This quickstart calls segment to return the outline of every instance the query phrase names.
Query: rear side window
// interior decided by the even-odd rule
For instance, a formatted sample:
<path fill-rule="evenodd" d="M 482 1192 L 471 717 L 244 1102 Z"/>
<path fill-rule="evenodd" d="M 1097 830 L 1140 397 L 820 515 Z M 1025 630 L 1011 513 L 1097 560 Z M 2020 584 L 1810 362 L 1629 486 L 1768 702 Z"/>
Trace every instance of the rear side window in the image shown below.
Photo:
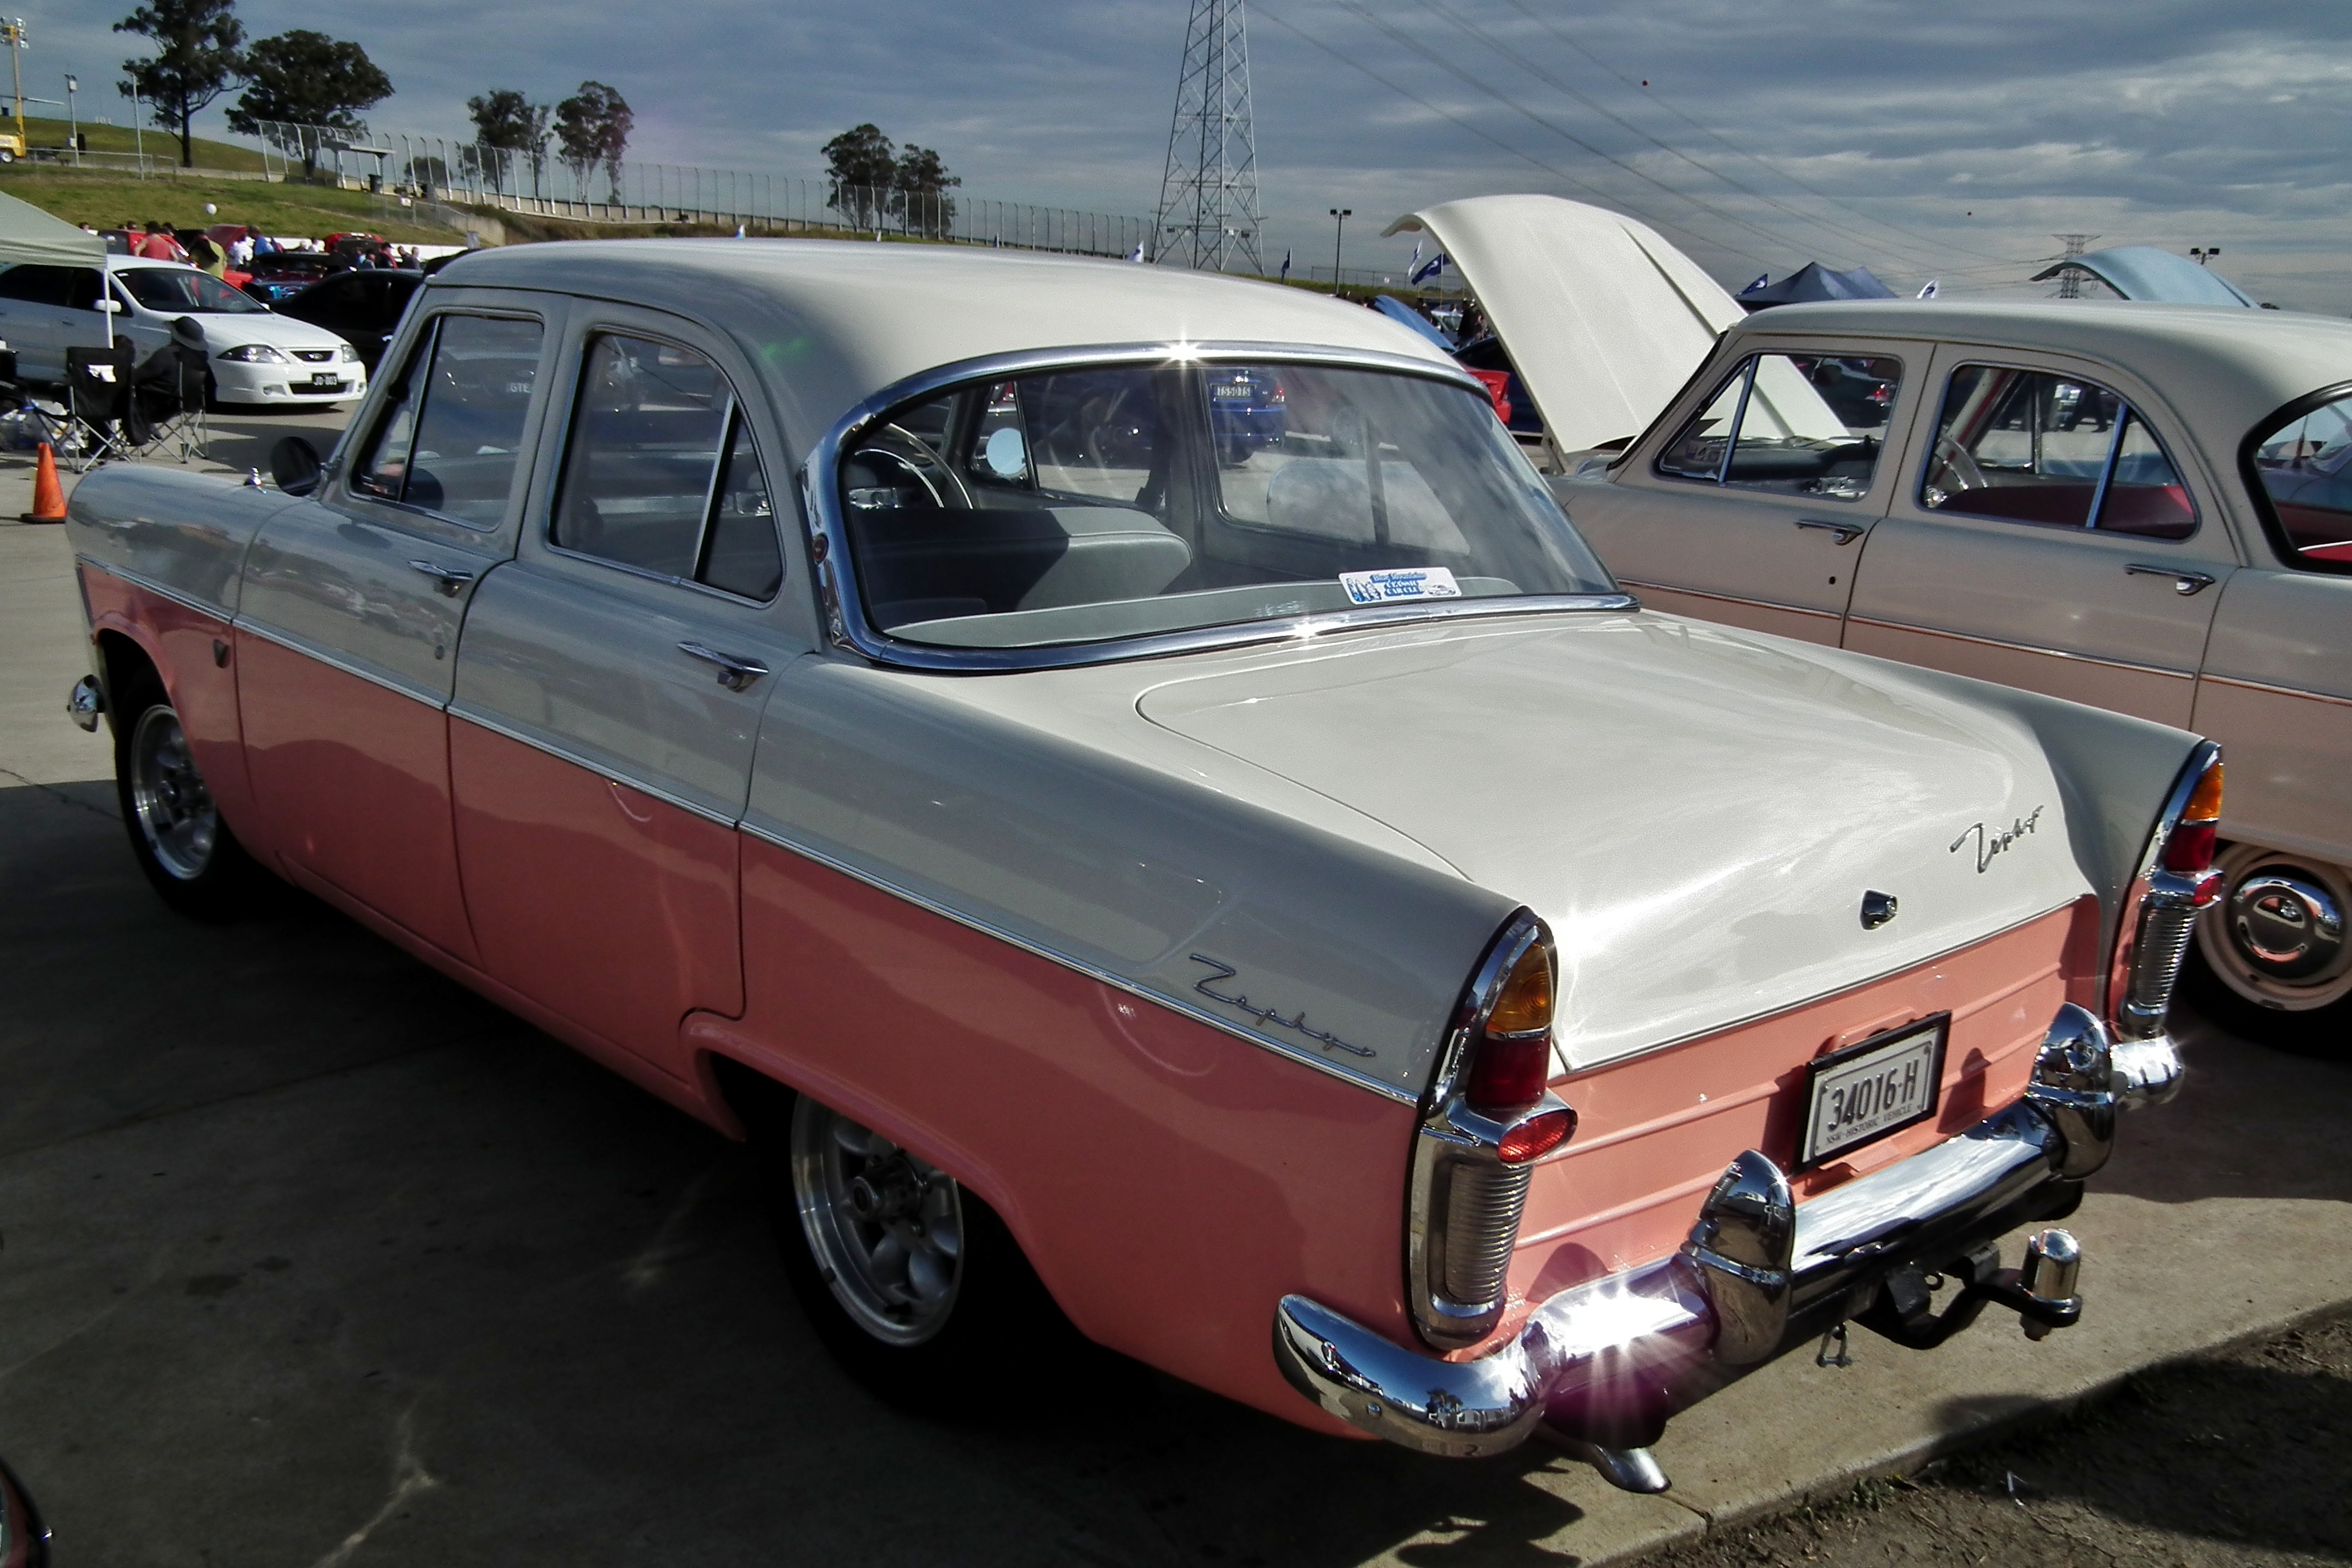
<path fill-rule="evenodd" d="M 66 267 L 32 264 L 13 267 L 0 273 L 0 299 L 63 308 L 67 306 L 74 292 L 73 274 L 77 269 Z"/>
<path fill-rule="evenodd" d="M 1746 360 L 1676 436 L 1655 463 L 1658 473 L 1675 479 L 1847 501 L 1860 500 L 1871 488 L 1890 414 L 1900 390 L 1901 364 L 1891 357 L 1766 353 Z"/>
<path fill-rule="evenodd" d="M 677 581 L 699 583 L 741 597 L 766 602 L 781 586 L 782 561 L 769 490 L 743 414 L 724 374 L 706 356 L 678 345 L 621 334 L 599 334 L 587 350 L 551 537 L 562 548 Z"/>
<path fill-rule="evenodd" d="M 361 494 L 422 508 L 480 529 L 495 529 L 505 518 L 539 367 L 543 328 L 538 321 L 445 314 L 426 332 L 352 476 L 352 487 Z"/>
<path fill-rule="evenodd" d="M 1947 391 L 1919 498 L 1923 508 L 2053 527 L 2086 528 L 2155 539 L 2183 540 L 2195 531 L 2198 514 L 2178 470 L 2152 427 L 2117 393 L 2084 378 L 2011 367 L 1967 364 L 1955 369 Z"/>
<path fill-rule="evenodd" d="M 2352 574 L 2352 391 L 2314 405 L 2307 399 L 2302 408 L 2258 431 L 2246 448 L 2250 480 L 2267 502 L 2274 523 L 2274 538 L 2292 563 L 2310 570 Z"/>

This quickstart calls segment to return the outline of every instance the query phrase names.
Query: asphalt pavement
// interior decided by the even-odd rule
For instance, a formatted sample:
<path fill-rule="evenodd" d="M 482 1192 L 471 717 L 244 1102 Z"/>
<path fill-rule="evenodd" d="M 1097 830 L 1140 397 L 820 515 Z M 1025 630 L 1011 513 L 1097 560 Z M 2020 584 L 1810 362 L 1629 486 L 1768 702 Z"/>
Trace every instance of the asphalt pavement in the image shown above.
<path fill-rule="evenodd" d="M 1610 1560 L 1696 1538 L 2041 1416 L 2148 1366 L 2272 1331 L 2352 1298 L 2352 1068 L 2281 1056 L 2188 1022 L 2190 1085 L 2175 1104 L 2130 1118 L 2122 1150 L 2072 1226 L 2085 1245 L 2084 1325 L 2033 1345 L 1998 1312 L 1937 1352 L 1916 1354 L 1856 1332 L 1851 1369 L 1791 1356 L 1678 1419 L 1657 1452 L 1675 1490 L 1633 1498 L 1544 1447 L 1468 1465 L 1316 1436 L 1152 1374 L 1092 1387 L 1039 1367 L 1033 1405 L 944 1426 L 873 1403 L 831 1364 L 788 1300 L 740 1151 L 314 903 L 291 896 L 273 916 L 220 928 L 177 920 L 144 887 L 121 838 L 107 743 L 69 725 L 62 699 L 85 665 L 79 607 L 61 529 L 0 525 L 0 1450 L 48 1512 L 59 1564 L 687 1563 L 1433 1564 Z M 224 479 L 260 467 L 281 429 L 299 428 L 324 449 L 339 419 L 215 420 Z M 30 470 L 0 458 L 0 519 L 26 509 Z"/>

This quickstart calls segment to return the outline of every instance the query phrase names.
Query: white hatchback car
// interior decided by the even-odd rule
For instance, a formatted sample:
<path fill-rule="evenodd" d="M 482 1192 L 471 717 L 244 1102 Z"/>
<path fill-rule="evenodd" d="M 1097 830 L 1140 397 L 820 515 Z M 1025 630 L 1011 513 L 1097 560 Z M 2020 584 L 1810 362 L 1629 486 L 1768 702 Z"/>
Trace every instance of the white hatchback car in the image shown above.
<path fill-rule="evenodd" d="M 189 317 L 203 330 L 214 394 L 221 404 L 322 407 L 360 398 L 367 389 L 366 372 L 354 349 L 338 334 L 313 324 L 273 313 L 268 307 L 197 268 L 173 262 L 110 256 L 103 291 L 97 268 L 35 264 L 0 271 L 0 336 L 17 353 L 20 374 L 36 383 L 61 383 L 67 374 L 66 352 L 70 347 L 102 347 L 109 342 L 109 306 L 114 338 L 132 341 L 141 359 L 171 341 L 173 321 Z"/>

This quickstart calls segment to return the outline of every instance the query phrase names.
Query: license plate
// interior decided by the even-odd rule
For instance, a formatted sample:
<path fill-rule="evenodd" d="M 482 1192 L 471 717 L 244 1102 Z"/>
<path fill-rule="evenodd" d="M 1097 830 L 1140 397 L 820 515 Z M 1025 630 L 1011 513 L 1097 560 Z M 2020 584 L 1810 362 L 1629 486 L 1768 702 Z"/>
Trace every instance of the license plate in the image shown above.
<path fill-rule="evenodd" d="M 341 378 L 332 373 L 314 373 L 310 379 L 312 388 L 331 390 L 337 389 L 341 386 Z"/>
<path fill-rule="evenodd" d="M 1212 398 L 1220 401 L 1247 401 L 1250 397 L 1254 389 L 1246 383 L 1233 384 L 1212 384 Z"/>
<path fill-rule="evenodd" d="M 1818 1058 L 1809 1065 L 1806 1119 L 1800 1146 L 1799 1169 L 1805 1169 L 1932 1116 L 1937 1110 L 1949 1016 L 1944 1016 L 1908 1025 Z"/>

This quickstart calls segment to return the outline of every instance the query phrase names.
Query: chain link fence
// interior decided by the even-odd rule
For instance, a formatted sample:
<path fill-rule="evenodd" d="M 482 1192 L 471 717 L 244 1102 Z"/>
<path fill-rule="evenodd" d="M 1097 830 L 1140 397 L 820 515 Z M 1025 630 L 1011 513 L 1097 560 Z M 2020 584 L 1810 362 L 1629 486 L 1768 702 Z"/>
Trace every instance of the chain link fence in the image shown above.
<path fill-rule="evenodd" d="M 891 235 L 941 242 L 1125 258 L 1149 249 L 1151 219 L 994 201 L 943 192 L 843 185 L 836 182 L 635 160 L 584 163 L 563 159 L 553 147 L 513 149 L 443 137 L 263 121 L 256 137 L 272 178 L 326 182 L 446 206 L 483 208 L 589 223 L 621 225 L 683 223 L 737 227 L 761 235 Z"/>

